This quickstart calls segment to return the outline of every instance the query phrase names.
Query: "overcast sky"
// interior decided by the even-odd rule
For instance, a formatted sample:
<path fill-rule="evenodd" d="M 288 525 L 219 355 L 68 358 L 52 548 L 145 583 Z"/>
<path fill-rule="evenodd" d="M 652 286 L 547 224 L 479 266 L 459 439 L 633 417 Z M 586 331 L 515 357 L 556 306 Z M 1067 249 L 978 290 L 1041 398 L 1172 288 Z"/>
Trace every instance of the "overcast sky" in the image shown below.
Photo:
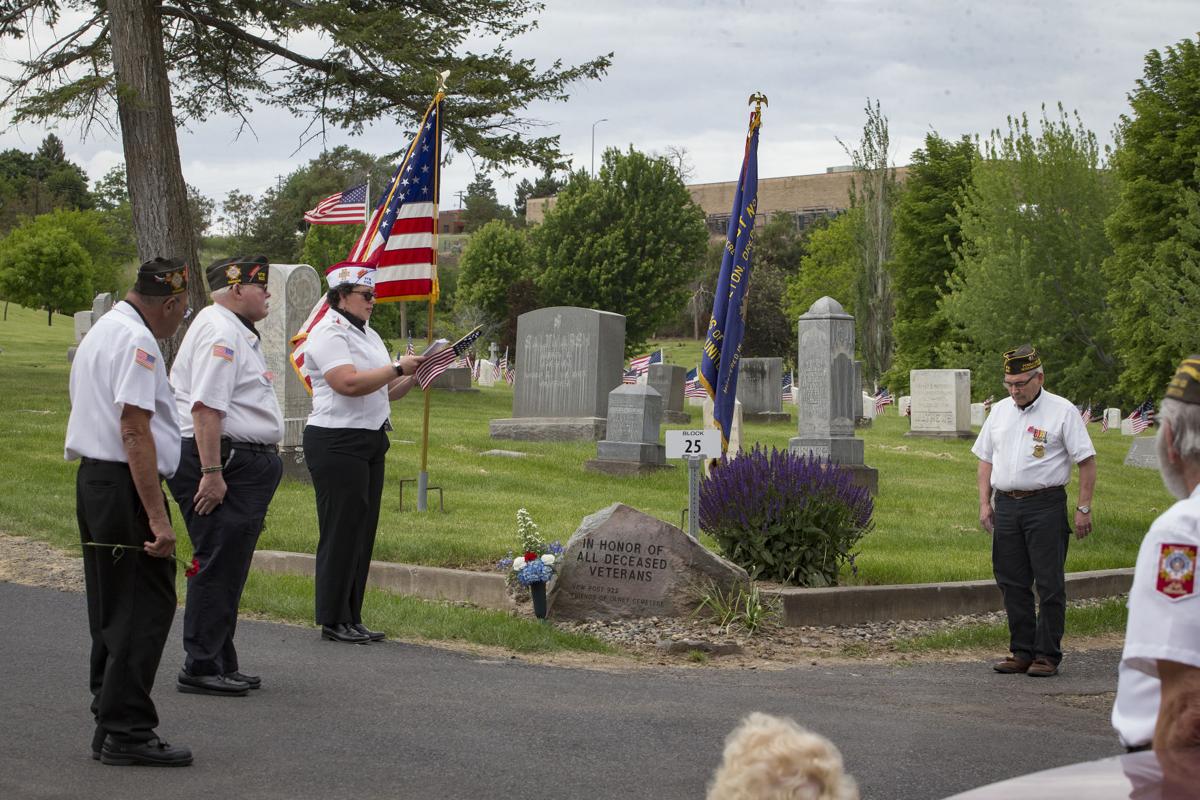
<path fill-rule="evenodd" d="M 764 2 L 760 0 L 548 0 L 537 30 L 512 43 L 515 54 L 546 64 L 559 57 L 568 64 L 613 51 L 613 67 L 602 80 L 573 86 L 569 102 L 535 107 L 528 113 L 561 137 L 563 150 L 578 168 L 591 166 L 593 122 L 596 155 L 609 146 L 660 152 L 670 146 L 687 148 L 695 183 L 735 179 L 747 120 L 747 97 L 756 90 L 768 95 L 759 154 L 760 177 L 815 173 L 849 160 L 837 139 L 853 145 L 861 134 L 867 97 L 879 100 L 890 124 L 894 163 L 903 165 L 931 128 L 949 138 L 1003 127 L 1007 114 L 1039 115 L 1041 106 L 1062 102 L 1107 144 L 1118 116 L 1128 110 L 1126 96 L 1142 73 L 1144 54 L 1198 34 L 1200 18 L 1195 0 L 993 2 L 824 0 Z M 321 152 L 320 142 L 297 149 L 305 123 L 266 108 L 251 116 L 256 132 L 237 135 L 237 122 L 222 117 L 179 133 L 186 180 L 219 202 L 231 189 L 257 194 Z M 84 142 L 70 125 L 58 126 L 69 155 L 95 179 L 121 160 L 119 142 L 96 130 Z M 335 133 L 326 146 L 344 143 L 377 154 L 406 147 L 396 124 L 378 124 L 358 138 Z M 443 170 L 442 208 L 452 208 L 474 174 L 470 159 L 457 154 Z M 46 131 L 24 125 L 0 134 L 0 146 L 34 150 Z M 495 176 L 501 202 L 511 202 L 516 180 L 535 171 L 525 170 L 508 180 Z"/>

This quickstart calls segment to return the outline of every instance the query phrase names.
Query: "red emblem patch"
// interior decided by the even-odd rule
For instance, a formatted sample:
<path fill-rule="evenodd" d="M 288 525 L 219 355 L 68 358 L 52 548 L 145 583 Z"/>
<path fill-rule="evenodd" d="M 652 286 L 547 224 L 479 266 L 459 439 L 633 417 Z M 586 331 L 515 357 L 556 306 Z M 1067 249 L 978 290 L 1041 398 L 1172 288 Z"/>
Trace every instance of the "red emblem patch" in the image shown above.
<path fill-rule="evenodd" d="M 1194 595 L 1195 583 L 1197 549 L 1196 545 L 1166 543 L 1161 545 L 1156 584 L 1156 590 L 1173 600 Z"/>

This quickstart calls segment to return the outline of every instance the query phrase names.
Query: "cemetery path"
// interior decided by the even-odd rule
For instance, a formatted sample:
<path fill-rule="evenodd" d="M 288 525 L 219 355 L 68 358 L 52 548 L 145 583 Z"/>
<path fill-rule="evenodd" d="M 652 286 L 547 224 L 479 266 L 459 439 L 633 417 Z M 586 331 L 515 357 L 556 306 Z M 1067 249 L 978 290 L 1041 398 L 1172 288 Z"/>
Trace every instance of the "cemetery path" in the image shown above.
<path fill-rule="evenodd" d="M 239 625 L 239 644 L 247 670 L 263 674 L 265 687 L 245 698 L 215 698 L 178 694 L 172 685 L 182 654 L 179 623 L 172 628 L 155 692 L 166 739 L 193 748 L 197 763 L 184 770 L 112 768 L 87 757 L 91 731 L 86 683 L 87 634 L 84 599 L 80 594 L 0 582 L 0 676 L 0 798 L 170 797 L 175 798 L 401 798 L 406 797 L 699 798 L 719 759 L 725 734 L 751 709 L 789 715 L 836 741 L 866 798 L 935 798 L 1021 773 L 1118 753 L 1107 719 L 1119 651 L 1112 649 L 1069 654 L 1061 676 L 1046 680 L 996 675 L 981 663 L 847 664 L 744 671 L 704 669 L 609 671 L 562 668 L 399 643 L 349 647 L 321 641 L 314 629 L 249 620 Z"/>

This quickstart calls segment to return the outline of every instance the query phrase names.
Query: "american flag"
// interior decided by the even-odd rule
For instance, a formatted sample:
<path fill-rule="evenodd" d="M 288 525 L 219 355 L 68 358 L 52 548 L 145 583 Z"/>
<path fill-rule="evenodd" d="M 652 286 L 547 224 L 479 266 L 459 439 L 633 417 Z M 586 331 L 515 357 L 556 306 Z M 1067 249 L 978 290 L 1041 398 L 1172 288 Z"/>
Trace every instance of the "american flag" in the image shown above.
<path fill-rule="evenodd" d="M 1148 400 L 1136 409 L 1128 418 L 1132 424 L 1132 430 L 1135 435 L 1139 434 L 1155 423 L 1155 410 L 1153 402 Z"/>
<path fill-rule="evenodd" d="M 639 376 L 647 373 L 650 365 L 663 363 L 662 352 L 661 349 L 651 353 L 632 359 L 628 368 Z"/>
<path fill-rule="evenodd" d="M 686 374 L 684 393 L 686 397 L 693 398 L 707 398 L 707 392 L 697 379 L 698 369 L 695 368 Z"/>
<path fill-rule="evenodd" d="M 482 328 L 476 328 L 453 344 L 440 350 L 427 358 L 425 362 L 417 369 L 415 376 L 422 389 L 427 389 L 437 377 L 454 364 L 458 358 L 462 357 L 482 334 Z"/>
<path fill-rule="evenodd" d="M 791 403 L 792 401 L 792 390 L 793 380 L 791 372 L 783 374 L 781 399 L 784 404 Z"/>
<path fill-rule="evenodd" d="M 1106 413 L 1101 413 L 1101 432 L 1107 432 L 1109 429 L 1108 417 Z"/>
<path fill-rule="evenodd" d="M 436 301 L 439 292 L 436 267 L 436 231 L 441 139 L 440 111 L 443 95 L 439 92 L 433 99 L 405 156 L 375 208 L 362 234 L 350 252 L 347 260 L 377 266 L 374 292 L 378 302 L 430 299 Z"/>
<path fill-rule="evenodd" d="M 410 356 L 415 354 L 415 348 L 410 334 L 407 340 L 405 354 Z"/>
<path fill-rule="evenodd" d="M 888 405 L 893 404 L 894 400 L 889 391 L 885 388 L 880 388 L 875 396 L 875 411 L 876 415 L 881 414 L 884 408 Z"/>
<path fill-rule="evenodd" d="M 366 220 L 366 203 L 368 184 L 364 183 L 334 194 L 322 200 L 312 209 L 304 214 L 305 222 L 318 225 L 363 224 Z"/>
<path fill-rule="evenodd" d="M 1082 421 L 1085 425 L 1090 423 L 1092 420 L 1092 409 L 1090 404 L 1083 407 L 1081 411 L 1081 417 Z"/>
<path fill-rule="evenodd" d="M 624 372 L 622 378 L 622 384 L 631 385 L 638 383 L 638 374 L 635 370 L 631 369 Z"/>
<path fill-rule="evenodd" d="M 509 385 L 513 385 L 515 381 L 515 371 L 509 367 L 508 358 L 508 351 L 507 347 L 504 354 L 501 358 L 498 365 L 498 377 L 502 377 L 505 382 Z"/>

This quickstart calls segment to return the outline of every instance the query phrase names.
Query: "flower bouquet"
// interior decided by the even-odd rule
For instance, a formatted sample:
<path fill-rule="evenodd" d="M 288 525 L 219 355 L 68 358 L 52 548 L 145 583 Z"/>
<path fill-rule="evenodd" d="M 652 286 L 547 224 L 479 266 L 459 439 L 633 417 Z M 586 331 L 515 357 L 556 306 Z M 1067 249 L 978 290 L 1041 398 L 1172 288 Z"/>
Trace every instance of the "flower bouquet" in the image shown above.
<path fill-rule="evenodd" d="M 546 543 L 526 509 L 520 508 L 517 512 L 518 533 L 522 554 L 514 556 L 512 551 L 497 563 L 497 568 L 507 572 L 507 579 L 511 589 L 518 585 L 528 589 L 533 603 L 535 615 L 540 619 L 544 619 L 547 613 L 546 594 L 546 584 L 554 575 L 556 561 L 564 549 L 560 542 Z"/>

